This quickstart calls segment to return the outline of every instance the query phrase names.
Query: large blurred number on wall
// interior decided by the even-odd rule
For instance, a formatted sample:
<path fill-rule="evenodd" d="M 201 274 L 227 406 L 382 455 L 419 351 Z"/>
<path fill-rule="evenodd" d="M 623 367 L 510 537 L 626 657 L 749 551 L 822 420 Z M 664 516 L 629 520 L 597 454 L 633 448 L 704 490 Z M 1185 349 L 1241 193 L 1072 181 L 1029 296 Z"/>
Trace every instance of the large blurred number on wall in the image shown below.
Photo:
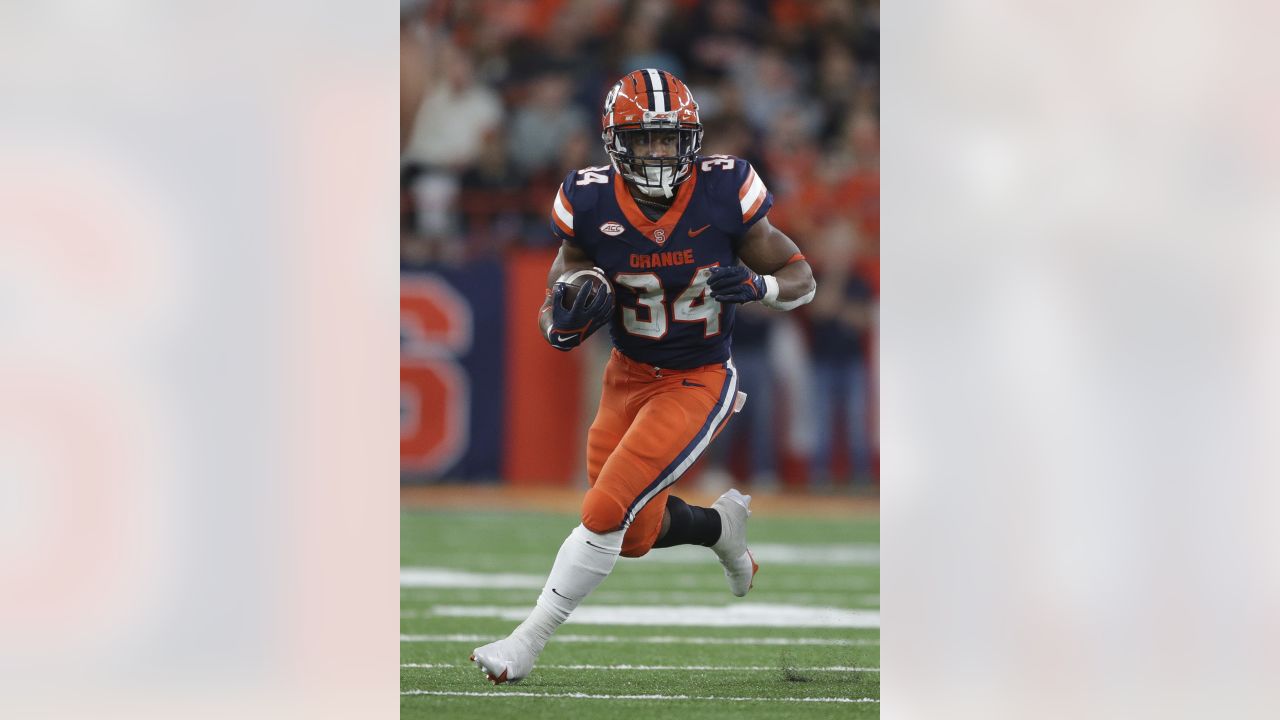
<path fill-rule="evenodd" d="M 401 463 L 403 478 L 409 481 L 430 481 L 436 479 L 492 479 L 498 475 L 502 443 L 505 343 L 505 292 L 502 267 L 498 262 L 479 262 L 462 266 L 403 273 L 401 284 Z"/>
<path fill-rule="evenodd" d="M 575 481 L 582 452 L 578 424 L 581 411 L 581 353 L 563 354 L 549 347 L 537 331 L 536 319 L 552 254 L 544 251 L 515 252 L 503 260 L 481 259 L 458 264 L 431 264 L 401 273 L 401 480 L 410 483 L 454 481 L 565 485 Z"/>

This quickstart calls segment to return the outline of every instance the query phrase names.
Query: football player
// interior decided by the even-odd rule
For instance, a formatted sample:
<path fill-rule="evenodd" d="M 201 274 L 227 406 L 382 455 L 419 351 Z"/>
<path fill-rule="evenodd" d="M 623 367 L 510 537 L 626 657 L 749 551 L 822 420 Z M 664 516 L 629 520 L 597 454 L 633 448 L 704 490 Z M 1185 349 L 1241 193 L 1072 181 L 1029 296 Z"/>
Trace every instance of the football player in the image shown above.
<path fill-rule="evenodd" d="M 556 192 L 550 227 L 562 244 L 550 271 L 546 300 L 539 314 L 540 331 L 552 346 L 568 352 L 608 323 L 614 347 L 606 369 L 598 413 L 589 431 L 587 445 L 588 489 L 578 525 L 560 547 L 546 584 L 529 617 L 506 638 L 473 650 L 472 658 L 495 684 L 526 678 L 552 633 L 611 571 L 619 555 L 641 557 L 651 549 L 693 543 L 709 547 L 723 564 L 732 595 L 746 595 L 758 567 L 746 546 L 750 496 L 730 489 L 709 508 L 692 506 L 670 493 L 670 488 L 701 455 L 745 399 L 729 352 L 736 305 L 753 301 L 777 310 L 789 310 L 811 301 L 816 289 L 811 269 L 794 243 L 765 218 L 774 199 L 750 164 L 733 156 L 699 156 L 703 130 L 692 94 L 682 81 L 663 70 L 645 69 L 629 73 L 611 88 L 604 103 L 602 137 L 612 164 L 571 172 Z M 615 288 L 613 295 L 583 286 L 572 303 L 564 302 L 568 285 L 555 281 L 567 271 L 595 272 Z"/>

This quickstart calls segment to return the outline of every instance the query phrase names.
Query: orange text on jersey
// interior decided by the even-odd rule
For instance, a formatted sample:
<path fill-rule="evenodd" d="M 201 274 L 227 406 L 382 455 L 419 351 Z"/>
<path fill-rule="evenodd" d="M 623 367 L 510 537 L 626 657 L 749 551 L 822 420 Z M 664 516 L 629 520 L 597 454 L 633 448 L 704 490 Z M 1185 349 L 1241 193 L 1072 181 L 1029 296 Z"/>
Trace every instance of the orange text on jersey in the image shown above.
<path fill-rule="evenodd" d="M 670 251 L 647 254 L 631 253 L 630 258 L 630 267 L 644 269 L 690 264 L 694 263 L 693 248 L 688 248 L 681 251 Z"/>

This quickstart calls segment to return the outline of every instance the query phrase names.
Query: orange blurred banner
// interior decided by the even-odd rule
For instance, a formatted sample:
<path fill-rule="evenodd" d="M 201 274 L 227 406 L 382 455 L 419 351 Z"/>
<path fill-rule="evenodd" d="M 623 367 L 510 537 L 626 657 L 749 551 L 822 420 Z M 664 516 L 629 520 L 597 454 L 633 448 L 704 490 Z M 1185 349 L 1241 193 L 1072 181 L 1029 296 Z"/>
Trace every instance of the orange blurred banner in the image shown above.
<path fill-rule="evenodd" d="M 553 349 L 538 333 L 537 315 L 545 295 L 547 272 L 555 256 L 553 251 L 529 250 L 509 256 L 507 263 L 508 286 L 507 299 L 508 320 L 506 377 L 508 390 L 503 475 L 509 483 L 517 485 L 569 485 L 577 466 L 579 416 L 581 412 L 581 391 L 582 353 L 562 353 Z"/>

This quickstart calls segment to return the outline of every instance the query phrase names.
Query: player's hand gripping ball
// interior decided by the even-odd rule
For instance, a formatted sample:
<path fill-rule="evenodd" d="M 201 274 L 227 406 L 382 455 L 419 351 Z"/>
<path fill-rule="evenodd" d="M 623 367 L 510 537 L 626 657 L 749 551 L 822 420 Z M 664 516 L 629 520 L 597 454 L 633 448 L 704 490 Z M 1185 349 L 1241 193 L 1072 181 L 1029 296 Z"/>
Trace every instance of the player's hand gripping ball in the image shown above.
<path fill-rule="evenodd" d="M 766 291 L 765 284 L 761 276 L 742 265 L 714 267 L 710 272 L 708 283 L 713 299 L 722 303 L 744 303 L 762 300 Z"/>
<path fill-rule="evenodd" d="M 612 287 L 599 269 L 594 268 L 587 270 L 568 271 L 554 283 L 552 291 L 552 323 L 548 333 L 548 340 L 552 346 L 563 351 L 571 350 L 610 320 L 614 306 L 614 295 Z"/>

